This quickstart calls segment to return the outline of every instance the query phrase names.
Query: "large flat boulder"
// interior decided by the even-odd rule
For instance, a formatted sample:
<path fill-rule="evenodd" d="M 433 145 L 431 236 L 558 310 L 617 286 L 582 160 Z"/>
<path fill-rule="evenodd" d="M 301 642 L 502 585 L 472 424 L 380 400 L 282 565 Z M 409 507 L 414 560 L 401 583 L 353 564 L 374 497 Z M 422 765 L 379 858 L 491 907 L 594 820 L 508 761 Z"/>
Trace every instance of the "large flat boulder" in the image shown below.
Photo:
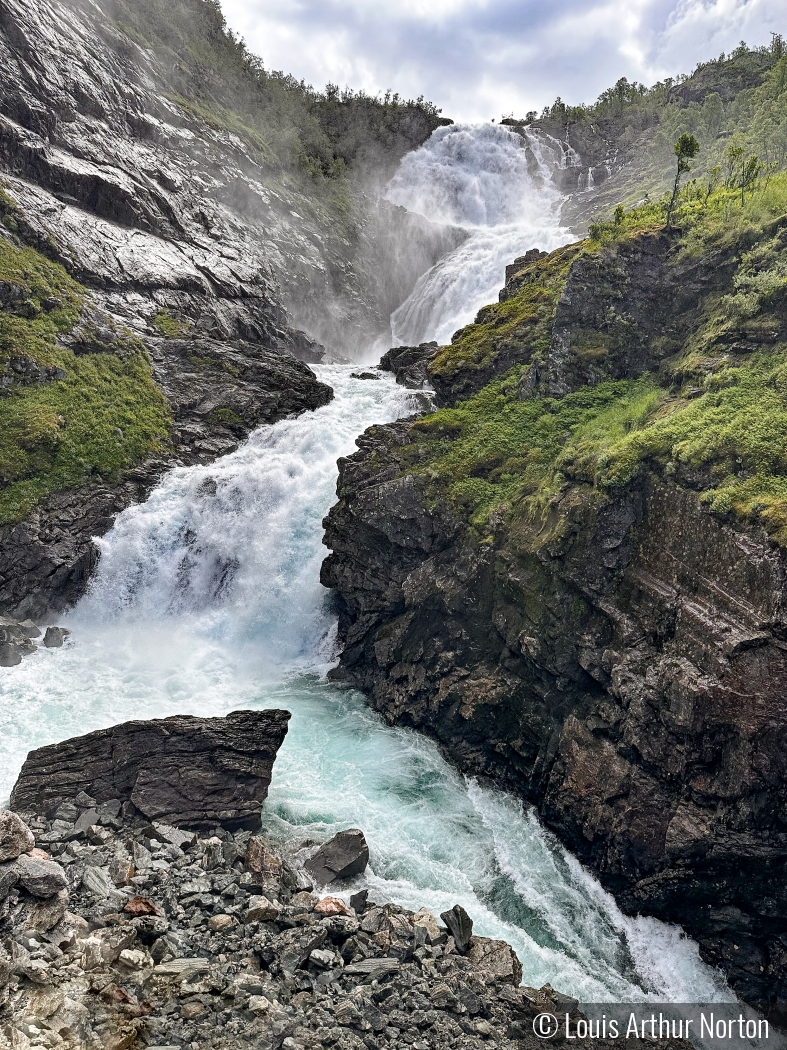
<path fill-rule="evenodd" d="M 11 795 L 11 807 L 16 812 L 53 815 L 61 804 L 75 799 L 81 792 L 99 804 L 113 800 L 132 803 L 147 818 L 174 826 L 205 827 L 220 824 L 229 828 L 260 828 L 260 808 L 267 795 L 276 754 L 286 735 L 290 713 L 282 710 L 236 711 L 220 719 L 183 716 L 147 721 L 133 721 L 30 751 Z"/>

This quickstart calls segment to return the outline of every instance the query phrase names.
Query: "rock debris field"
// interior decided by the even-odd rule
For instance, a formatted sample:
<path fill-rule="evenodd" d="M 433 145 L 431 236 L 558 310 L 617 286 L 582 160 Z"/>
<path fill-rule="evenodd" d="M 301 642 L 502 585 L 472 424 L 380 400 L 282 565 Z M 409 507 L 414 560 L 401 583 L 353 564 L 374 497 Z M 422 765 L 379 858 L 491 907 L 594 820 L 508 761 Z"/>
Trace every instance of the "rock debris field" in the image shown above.
<path fill-rule="evenodd" d="M 150 819 L 127 798 L 98 799 L 80 789 L 71 799 L 45 785 L 42 771 L 39 797 L 47 799 L 47 813 L 0 811 L 0 1046 L 22 1050 L 31 1047 L 119 1050 L 140 1047 L 304 1050 L 311 1047 L 358 1050 L 408 1046 L 416 1050 L 493 1047 L 505 1050 L 537 1046 L 531 1019 L 542 1010 L 575 1011 L 577 1003 L 546 986 L 539 990 L 520 986 L 522 967 L 509 944 L 473 935 L 471 918 L 458 905 L 438 918 L 425 909 L 414 913 L 389 903 L 377 904 L 356 883 L 369 861 L 368 845 L 360 829 L 349 829 L 325 843 L 297 843 L 299 862 L 248 827 L 232 831 L 218 821 L 209 828 L 189 810 L 201 830 L 190 829 Z M 110 749 L 146 724 L 136 722 L 31 753 L 11 799 L 31 798 L 33 773 L 60 754 L 94 753 L 103 740 Z M 148 723 L 157 734 L 169 720 L 178 731 L 181 749 L 190 725 L 197 755 L 207 726 L 215 739 L 235 740 L 242 720 L 286 726 L 287 712 L 242 712 L 223 719 L 171 719 Z M 98 784 L 117 786 L 123 778 L 106 776 L 108 750 Z M 262 776 L 253 789 L 264 798 L 270 776 Z M 229 807 L 226 821 L 236 824 L 239 812 Z M 126 785 L 139 782 L 136 768 Z M 226 761 L 222 777 L 233 778 Z M 318 888 L 315 876 L 329 883 Z"/>

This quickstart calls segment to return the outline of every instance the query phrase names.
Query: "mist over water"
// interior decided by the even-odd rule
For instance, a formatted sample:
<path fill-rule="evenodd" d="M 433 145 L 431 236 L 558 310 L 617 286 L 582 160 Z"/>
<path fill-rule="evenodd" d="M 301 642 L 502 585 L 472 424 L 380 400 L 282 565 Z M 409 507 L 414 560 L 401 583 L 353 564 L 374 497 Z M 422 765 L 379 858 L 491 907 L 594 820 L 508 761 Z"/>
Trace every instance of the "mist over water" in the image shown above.
<path fill-rule="evenodd" d="M 497 300 L 506 266 L 529 249 L 553 250 L 573 238 L 559 223 L 559 210 L 563 199 L 550 175 L 565 164 L 568 156 L 559 143 L 551 137 L 524 130 L 524 137 L 504 126 L 488 125 L 454 125 L 438 129 L 421 148 L 405 156 L 386 193 L 390 200 L 435 222 L 463 227 L 471 236 L 420 278 L 410 296 L 391 316 L 394 344 L 414 345 L 432 338 L 445 345 L 457 329 L 471 322 L 481 307 Z"/>
<path fill-rule="evenodd" d="M 722 980 L 700 961 L 696 946 L 676 929 L 653 920 L 625 918 L 599 884 L 542 829 L 535 815 L 505 793 L 463 778 L 446 763 L 433 743 L 410 731 L 386 727 L 356 692 L 328 684 L 322 676 L 334 657 L 335 620 L 320 581 L 321 519 L 335 498 L 336 458 L 354 451 L 354 437 L 367 426 L 411 411 L 406 395 L 390 381 L 352 380 L 348 368 L 333 366 L 317 370 L 336 390 L 335 402 L 316 411 L 257 430 L 237 452 L 211 465 L 173 470 L 144 504 L 127 509 L 100 543 L 102 555 L 94 585 L 66 621 L 74 634 L 62 650 L 42 650 L 0 676 L 0 798 L 6 798 L 29 748 L 126 720 L 184 713 L 218 716 L 239 708 L 285 707 L 293 713 L 290 731 L 277 759 L 264 819 L 268 832 L 295 853 L 305 838 L 322 838 L 350 825 L 363 828 L 370 843 L 371 866 L 358 885 L 368 885 L 373 899 L 441 911 L 459 901 L 472 916 L 478 933 L 510 940 L 522 959 L 525 982 L 539 986 L 545 982 L 584 999 L 701 1001 L 730 996 Z"/>

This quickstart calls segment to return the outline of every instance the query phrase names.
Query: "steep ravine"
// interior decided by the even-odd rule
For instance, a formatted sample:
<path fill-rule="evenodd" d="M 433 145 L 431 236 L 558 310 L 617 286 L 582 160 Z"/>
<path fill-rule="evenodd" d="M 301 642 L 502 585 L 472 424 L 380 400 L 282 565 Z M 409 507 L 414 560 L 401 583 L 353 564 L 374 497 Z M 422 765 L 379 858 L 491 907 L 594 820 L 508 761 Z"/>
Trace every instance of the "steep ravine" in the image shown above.
<path fill-rule="evenodd" d="M 418 727 L 435 737 L 462 770 L 491 775 L 537 805 L 542 818 L 611 887 L 624 909 L 678 922 L 699 942 L 703 958 L 721 967 L 740 996 L 752 1002 L 783 1000 L 787 986 L 787 831 L 783 764 L 787 635 L 784 553 L 768 496 L 746 513 L 734 485 L 778 485 L 781 445 L 772 440 L 767 467 L 754 462 L 748 438 L 768 426 L 773 380 L 756 378 L 781 365 L 785 333 L 783 299 L 761 300 L 753 317 L 718 308 L 746 249 L 758 256 L 761 273 L 783 249 L 783 219 L 761 229 L 684 249 L 680 236 L 642 230 L 517 261 L 500 298 L 431 359 L 427 370 L 443 409 L 434 415 L 372 428 L 358 439 L 359 452 L 341 462 L 336 504 L 326 519 L 324 583 L 337 591 L 343 652 L 335 677 L 361 688 L 388 722 Z M 740 408 L 750 383 L 754 408 Z M 719 427 L 729 426 L 717 448 L 711 444 Z M 734 495 L 722 503 L 719 483 Z"/>
<path fill-rule="evenodd" d="M 45 1 L 37 5 L 1 0 L 0 11 L 0 404 L 4 437 L 0 442 L 0 612 L 43 618 L 69 607 L 80 596 L 98 555 L 91 538 L 105 533 L 120 510 L 145 496 L 171 465 L 208 462 L 231 451 L 256 427 L 326 403 L 332 392 L 307 368 L 328 350 L 350 356 L 390 334 L 388 317 L 422 273 L 466 235 L 436 226 L 378 199 L 358 172 L 329 179 L 291 169 L 238 114 L 221 108 L 216 97 L 257 91 L 262 108 L 265 91 L 225 30 L 216 5 L 187 0 L 174 5 L 163 23 L 172 40 L 156 40 L 157 5 Z M 425 108 L 403 106 L 388 119 L 384 142 L 369 141 L 388 165 L 428 136 L 440 119 Z M 408 251 L 398 252 L 399 236 L 406 238 Z"/>

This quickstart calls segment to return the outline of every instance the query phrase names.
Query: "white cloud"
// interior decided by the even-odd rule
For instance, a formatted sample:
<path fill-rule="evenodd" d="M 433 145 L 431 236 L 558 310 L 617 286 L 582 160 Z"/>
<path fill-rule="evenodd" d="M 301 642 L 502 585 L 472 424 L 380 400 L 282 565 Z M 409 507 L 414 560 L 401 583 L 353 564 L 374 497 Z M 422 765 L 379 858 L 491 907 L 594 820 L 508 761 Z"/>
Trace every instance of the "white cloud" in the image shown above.
<path fill-rule="evenodd" d="M 456 120 L 487 120 L 512 111 L 518 114 L 543 107 L 559 95 L 567 102 L 590 102 L 622 75 L 648 83 L 665 76 L 691 71 L 697 62 L 730 50 L 744 37 L 751 44 L 767 43 L 770 30 L 787 29 L 783 0 L 551 0 L 434 0 L 222 0 L 228 22 L 263 59 L 268 68 L 282 69 L 321 88 L 328 81 L 376 93 L 390 88 L 410 98 L 423 94 Z"/>

